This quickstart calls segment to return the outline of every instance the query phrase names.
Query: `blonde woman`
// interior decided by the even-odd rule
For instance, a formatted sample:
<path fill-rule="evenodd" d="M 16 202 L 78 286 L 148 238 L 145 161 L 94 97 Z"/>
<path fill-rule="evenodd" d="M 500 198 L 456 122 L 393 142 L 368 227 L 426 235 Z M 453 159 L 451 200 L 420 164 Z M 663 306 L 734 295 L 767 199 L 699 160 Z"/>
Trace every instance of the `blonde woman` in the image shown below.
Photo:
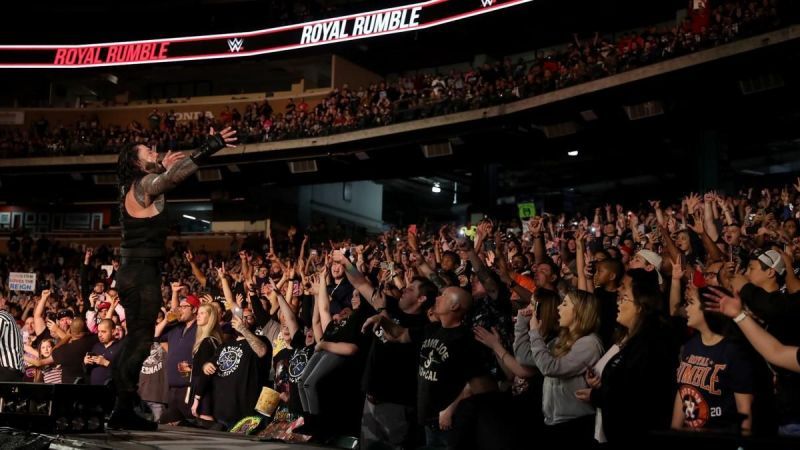
<path fill-rule="evenodd" d="M 195 343 L 193 349 L 193 354 L 191 380 L 192 405 L 191 410 L 194 416 L 207 421 L 215 421 L 212 415 L 212 408 L 210 391 L 211 387 L 211 376 L 205 374 L 202 369 L 203 365 L 213 359 L 217 349 L 222 343 L 222 337 L 216 308 L 208 303 L 200 305 L 197 314 L 197 329 Z"/>
<path fill-rule="evenodd" d="M 530 326 L 528 346 L 517 341 L 515 348 L 515 356 L 521 364 L 536 367 L 544 376 L 542 409 L 546 434 L 562 443 L 572 444 L 576 446 L 591 445 L 593 438 L 595 409 L 591 406 L 575 398 L 574 392 L 588 386 L 584 378 L 586 370 L 597 362 L 603 353 L 603 346 L 596 332 L 599 327 L 599 303 L 596 297 L 588 292 L 579 290 L 567 293 L 558 308 L 560 329 L 558 338 L 546 343 L 540 332 L 543 322 L 534 314 L 528 318 L 521 314 L 517 316 L 517 321 L 529 321 Z"/>

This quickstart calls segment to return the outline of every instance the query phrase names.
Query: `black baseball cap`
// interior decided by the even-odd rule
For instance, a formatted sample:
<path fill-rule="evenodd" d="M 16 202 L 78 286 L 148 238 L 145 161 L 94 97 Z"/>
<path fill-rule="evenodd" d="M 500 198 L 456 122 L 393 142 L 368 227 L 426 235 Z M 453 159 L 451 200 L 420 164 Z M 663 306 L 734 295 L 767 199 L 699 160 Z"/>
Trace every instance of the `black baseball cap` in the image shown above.
<path fill-rule="evenodd" d="M 57 318 L 60 319 L 66 317 L 71 318 L 69 319 L 74 319 L 75 316 L 72 310 L 66 309 L 62 309 L 64 310 L 60 310 L 57 314 Z"/>

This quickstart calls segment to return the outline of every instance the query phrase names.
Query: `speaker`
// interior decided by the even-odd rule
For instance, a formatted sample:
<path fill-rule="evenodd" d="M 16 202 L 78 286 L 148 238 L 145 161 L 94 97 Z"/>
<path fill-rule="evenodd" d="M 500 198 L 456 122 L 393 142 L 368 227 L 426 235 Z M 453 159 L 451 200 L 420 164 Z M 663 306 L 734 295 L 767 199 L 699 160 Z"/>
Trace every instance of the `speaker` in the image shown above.
<path fill-rule="evenodd" d="M 104 433 L 105 417 L 109 414 L 113 406 L 113 394 L 108 387 L 70 384 L 13 383 L 0 381 L 0 424 L 32 432 L 66 434 L 73 433 Z"/>

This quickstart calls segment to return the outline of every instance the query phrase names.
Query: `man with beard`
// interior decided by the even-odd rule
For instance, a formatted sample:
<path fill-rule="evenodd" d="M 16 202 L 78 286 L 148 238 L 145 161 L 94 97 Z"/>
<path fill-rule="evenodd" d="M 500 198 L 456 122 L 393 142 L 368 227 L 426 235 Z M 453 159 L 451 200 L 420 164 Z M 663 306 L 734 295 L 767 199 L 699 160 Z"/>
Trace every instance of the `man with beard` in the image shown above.
<path fill-rule="evenodd" d="M 383 329 L 378 329 L 373 335 L 362 384 L 366 397 L 362 416 L 361 445 L 365 448 L 381 444 L 397 447 L 408 444 L 413 426 L 416 408 L 416 370 L 417 349 L 414 345 L 390 342 L 383 336 Z M 373 287 L 365 276 L 338 250 L 333 253 L 334 261 L 342 264 L 349 281 L 378 313 L 384 314 L 390 320 L 404 328 L 419 331 L 428 323 L 427 310 L 434 304 L 437 293 L 436 287 L 431 281 L 421 278 L 416 278 L 404 288 L 399 299 L 388 296 Z M 411 246 L 420 261 L 421 257 L 415 246 Z"/>
<path fill-rule="evenodd" d="M 108 427 L 114 429 L 154 430 L 157 424 L 145 420 L 134 413 L 138 380 L 142 365 L 149 353 L 158 312 L 161 306 L 161 276 L 159 262 L 164 256 L 166 238 L 170 224 L 164 194 L 169 191 L 198 170 L 200 165 L 218 151 L 236 142 L 235 131 L 228 129 L 216 134 L 212 128 L 207 141 L 190 156 L 180 152 L 168 152 L 159 165 L 157 152 L 143 144 L 133 143 L 122 149 L 119 156 L 118 171 L 120 194 L 120 219 L 122 232 L 120 268 L 116 277 L 118 292 L 126 312 L 129 340 L 118 356 L 119 364 L 114 366 L 113 379 L 117 393 L 114 410 L 109 418 Z"/>

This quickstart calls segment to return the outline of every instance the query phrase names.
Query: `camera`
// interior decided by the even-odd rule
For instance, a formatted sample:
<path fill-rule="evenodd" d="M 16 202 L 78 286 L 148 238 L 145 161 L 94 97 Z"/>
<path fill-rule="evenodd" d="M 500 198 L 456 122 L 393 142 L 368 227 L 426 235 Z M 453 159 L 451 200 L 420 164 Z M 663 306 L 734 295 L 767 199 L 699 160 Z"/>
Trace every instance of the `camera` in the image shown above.
<path fill-rule="evenodd" d="M 51 311 L 47 311 L 46 314 L 46 319 L 55 322 L 57 319 L 57 315 L 55 312 Z"/>

